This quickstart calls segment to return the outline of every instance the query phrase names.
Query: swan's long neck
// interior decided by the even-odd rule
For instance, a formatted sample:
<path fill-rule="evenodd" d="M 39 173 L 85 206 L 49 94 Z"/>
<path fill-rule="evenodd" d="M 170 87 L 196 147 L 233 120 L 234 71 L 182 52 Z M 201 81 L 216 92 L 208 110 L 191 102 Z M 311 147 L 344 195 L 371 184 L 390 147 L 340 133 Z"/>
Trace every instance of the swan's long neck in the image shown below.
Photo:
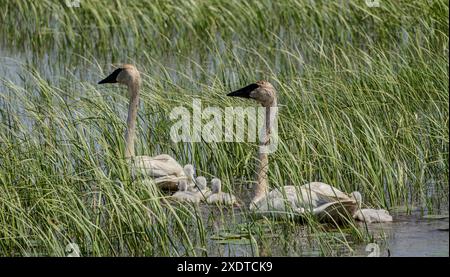
<path fill-rule="evenodd" d="M 139 102 L 139 83 L 135 82 L 128 86 L 130 98 L 127 121 L 127 127 L 125 135 L 125 158 L 130 158 L 135 156 L 134 142 L 136 134 L 136 129 L 137 113 Z"/>
<path fill-rule="evenodd" d="M 277 102 L 276 97 L 271 105 L 265 107 L 265 130 L 264 136 L 258 148 L 258 156 L 259 164 L 257 170 L 257 182 L 253 192 L 252 203 L 256 203 L 264 197 L 265 197 L 268 192 L 268 178 L 269 160 L 268 153 L 267 149 L 270 143 L 271 132 L 276 118 L 276 114 Z"/>

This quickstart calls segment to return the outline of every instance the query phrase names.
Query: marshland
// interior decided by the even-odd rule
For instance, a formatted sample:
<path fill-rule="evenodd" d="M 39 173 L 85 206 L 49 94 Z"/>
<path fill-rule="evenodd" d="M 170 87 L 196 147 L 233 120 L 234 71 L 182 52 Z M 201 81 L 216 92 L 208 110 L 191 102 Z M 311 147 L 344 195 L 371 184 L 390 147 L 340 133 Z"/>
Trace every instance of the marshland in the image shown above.
<path fill-rule="evenodd" d="M 448 256 L 449 143 L 448 38 L 449 29 L 448 2 L 443 0 L 393 1 L 341 0 L 337 1 L 284 0 L 122 1 L 5 0 L 0 2 L 0 256 L 67 256 L 67 245 L 76 244 L 82 256 L 367 256 L 374 242 L 381 256 Z M 268 179 L 270 186 L 301 185 L 314 181 L 327 183 L 345 192 L 360 191 L 366 207 L 386 209 L 393 217 L 393 223 L 349 222 L 343 225 L 325 224 L 312 218 L 300 222 L 288 218 L 282 221 L 267 217 L 256 217 L 247 208 L 175 203 L 149 179 L 134 175 L 125 158 L 125 138 L 129 97 L 124 86 L 97 84 L 114 70 L 114 64 L 135 64 L 142 79 L 137 117 L 135 148 L 137 155 L 169 154 L 182 165 L 193 164 L 196 176 L 222 179 L 222 190 L 244 198 L 255 183 L 258 142 L 174 142 L 169 133 L 174 123 L 169 112 L 180 106 L 192 110 L 193 99 L 200 99 L 203 107 L 258 106 L 255 102 L 227 97 L 228 93 L 261 79 L 270 81 L 278 92 L 278 148 L 269 157 Z"/>

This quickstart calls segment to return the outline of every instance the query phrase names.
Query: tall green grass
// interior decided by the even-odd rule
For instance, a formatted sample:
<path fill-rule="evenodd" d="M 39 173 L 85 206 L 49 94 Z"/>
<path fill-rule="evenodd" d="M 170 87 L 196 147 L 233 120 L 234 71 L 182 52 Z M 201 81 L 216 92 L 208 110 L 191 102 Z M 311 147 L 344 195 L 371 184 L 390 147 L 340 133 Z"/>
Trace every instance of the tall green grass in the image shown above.
<path fill-rule="evenodd" d="M 91 1 L 81 1 L 80 8 L 68 8 L 63 1 L 4 1 L 0 3 L 1 48 L 21 54 L 13 66 L 18 77 L 5 70 L 0 82 L 0 255 L 64 255 L 64 246 L 70 242 L 78 243 L 84 255 L 146 255 L 150 256 L 219 255 L 305 255 L 312 249 L 319 255 L 341 255 L 340 246 L 351 255 L 354 241 L 371 240 L 371 235 L 361 226 L 351 226 L 331 231 L 311 220 L 301 227 L 293 221 L 275 225 L 271 220 L 256 220 L 244 210 L 217 209 L 186 207 L 172 203 L 147 180 L 133 179 L 123 159 L 127 97 L 123 88 L 97 86 L 96 82 L 109 73 L 109 63 L 132 62 L 143 72 L 143 81 L 138 127 L 137 154 L 171 154 L 181 163 L 195 163 L 198 175 L 221 177 L 227 190 L 243 196 L 254 179 L 256 143 L 173 143 L 170 139 L 170 109 L 182 105 L 190 107 L 193 98 L 200 98 L 204 106 L 244 106 L 257 104 L 224 97 L 228 91 L 262 78 L 272 81 L 279 93 L 279 148 L 270 158 L 270 183 L 272 187 L 320 180 L 346 191 L 361 190 L 366 205 L 391 209 L 400 206 L 431 211 L 448 210 L 448 3 L 444 1 L 382 1 L 379 8 L 368 8 L 363 1 L 290 1 Z"/>

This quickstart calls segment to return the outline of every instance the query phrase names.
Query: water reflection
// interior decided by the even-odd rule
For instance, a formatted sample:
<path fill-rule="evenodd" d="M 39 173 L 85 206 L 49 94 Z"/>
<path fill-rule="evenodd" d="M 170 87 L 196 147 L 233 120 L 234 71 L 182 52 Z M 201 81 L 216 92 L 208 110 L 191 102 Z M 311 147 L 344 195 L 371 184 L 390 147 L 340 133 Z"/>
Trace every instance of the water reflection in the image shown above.
<path fill-rule="evenodd" d="M 263 234 L 263 238 L 258 239 L 257 243 L 245 238 L 240 238 L 238 234 L 229 234 L 231 219 L 224 224 L 215 226 L 212 237 L 222 239 L 213 239 L 208 241 L 208 252 L 210 256 L 266 256 L 368 256 L 372 253 L 382 257 L 435 256 L 449 256 L 449 219 L 445 215 L 435 219 L 422 215 L 419 211 L 415 211 L 411 214 L 401 213 L 394 213 L 394 222 L 388 223 L 378 223 L 368 224 L 358 223 L 361 229 L 367 229 L 369 236 L 373 238 L 373 243 L 357 241 L 349 234 L 344 237 L 348 240 L 348 247 L 333 240 L 342 235 L 332 229 L 324 233 L 316 233 L 308 231 L 306 226 L 301 225 L 287 227 L 282 222 L 268 226 Z M 331 249 L 322 249 L 325 240 Z M 377 249 L 376 253 L 370 247 L 372 243 Z M 316 243 L 322 238 L 322 243 Z M 282 229 L 290 229 L 286 232 Z"/>

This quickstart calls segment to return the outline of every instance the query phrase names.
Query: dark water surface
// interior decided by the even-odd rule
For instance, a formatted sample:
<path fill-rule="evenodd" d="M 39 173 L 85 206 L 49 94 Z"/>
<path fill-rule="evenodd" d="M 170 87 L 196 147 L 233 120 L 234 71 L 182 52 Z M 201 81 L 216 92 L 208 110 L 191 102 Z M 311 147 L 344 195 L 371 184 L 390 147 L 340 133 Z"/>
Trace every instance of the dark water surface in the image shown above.
<path fill-rule="evenodd" d="M 337 242 L 331 252 L 325 250 L 325 255 L 340 256 L 369 256 L 371 255 L 383 257 L 418 257 L 449 256 L 449 219 L 446 215 L 433 218 L 428 218 L 417 212 L 411 214 L 401 213 L 393 214 L 394 221 L 390 223 L 375 223 L 367 224 L 368 233 L 373 237 L 373 243 L 359 242 L 354 242 L 350 236 L 348 236 L 349 246 L 347 247 Z M 299 225 L 297 231 L 291 232 L 291 238 L 287 242 L 283 241 L 276 235 L 269 233 L 267 235 L 269 239 L 264 243 L 258 243 L 257 248 L 254 244 L 240 240 L 236 240 L 229 243 L 223 243 L 212 240 L 209 246 L 209 251 L 210 255 L 219 256 L 253 256 L 257 255 L 264 256 L 323 256 L 324 252 L 320 250 L 320 246 L 310 241 L 308 237 L 318 237 L 323 235 L 327 236 L 330 244 L 333 245 L 329 238 L 333 236 L 333 231 L 326 233 L 307 234 L 304 230 L 305 227 Z M 365 224 L 359 223 L 362 230 L 366 228 Z M 336 232 L 336 238 L 341 236 Z M 282 229 L 281 225 L 277 228 Z"/>

